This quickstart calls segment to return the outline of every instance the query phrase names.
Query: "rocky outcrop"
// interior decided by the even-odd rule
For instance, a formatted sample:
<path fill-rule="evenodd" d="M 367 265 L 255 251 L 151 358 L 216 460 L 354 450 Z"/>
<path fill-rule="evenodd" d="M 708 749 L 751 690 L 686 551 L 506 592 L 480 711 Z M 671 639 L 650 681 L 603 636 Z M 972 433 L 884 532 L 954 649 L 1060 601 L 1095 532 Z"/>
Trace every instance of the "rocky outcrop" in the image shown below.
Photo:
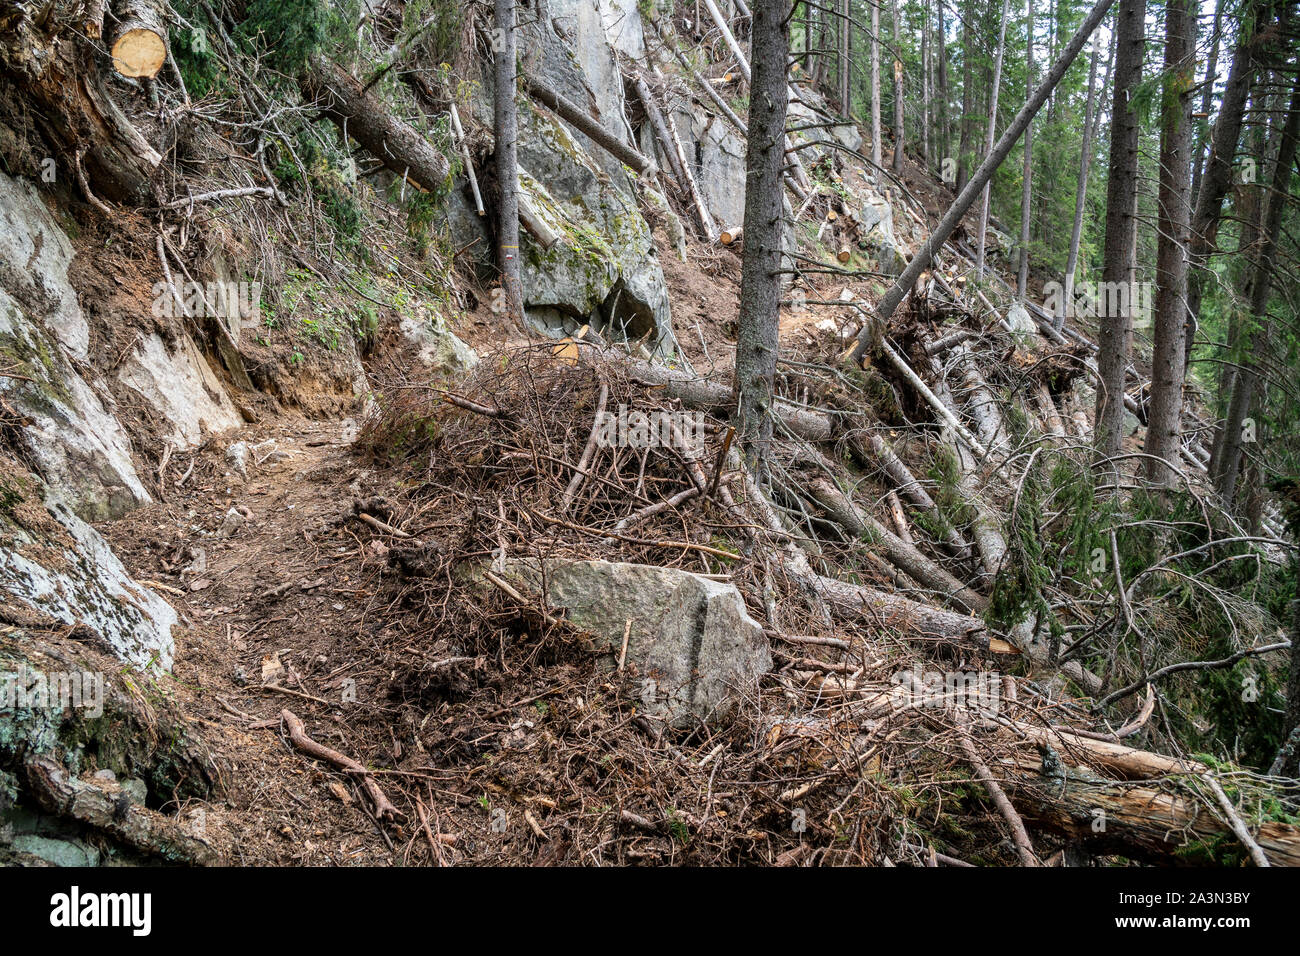
<path fill-rule="evenodd" d="M 152 501 L 134 466 L 132 440 L 118 419 L 111 391 L 96 373 L 89 324 L 68 277 L 74 251 L 68 236 L 30 183 L 0 175 L 0 392 L 24 421 L 17 432 L 24 451 L 48 483 L 85 520 L 111 519 Z M 161 415 L 170 431 L 161 436 L 181 449 L 197 445 L 205 432 L 221 432 L 243 424 L 223 385 L 186 333 L 169 342 L 156 332 L 146 330 L 122 361 L 115 377 Z"/>
<path fill-rule="evenodd" d="M 18 432 L 24 450 L 51 484 L 62 490 L 81 516 L 90 520 L 115 517 L 151 499 L 132 466 L 131 441 L 110 411 L 111 401 L 106 389 L 95 389 L 82 373 L 89 368 L 90 329 L 67 277 L 74 251 L 66 235 L 31 185 L 0 173 L 0 374 L 0 394 L 24 420 Z"/>
<path fill-rule="evenodd" d="M 640 701 L 645 711 L 677 727 L 693 727 L 701 720 L 715 725 L 731 718 L 742 701 L 755 698 L 760 677 L 771 668 L 771 652 L 760 625 L 749 616 L 739 591 L 733 586 L 677 569 L 602 561 L 548 561 L 544 566 L 528 559 L 510 559 L 497 572 L 536 594 L 543 592 L 551 608 L 563 608 L 572 623 L 595 634 L 598 646 L 616 648 L 611 667 L 628 633 L 625 667 L 640 680 Z"/>
<path fill-rule="evenodd" d="M 554 316 L 562 317 L 565 334 L 585 323 L 606 334 L 607 338 L 635 341 L 646 339 L 650 351 L 669 355 L 676 351 L 667 289 L 651 233 L 632 193 L 616 187 L 558 119 L 534 109 L 521 110 L 519 152 L 521 168 L 521 189 L 532 208 L 560 237 L 548 250 L 529 236 L 523 240 L 525 306 L 552 320 L 542 330 L 554 332 Z"/>
<path fill-rule="evenodd" d="M 611 340 L 644 341 L 649 351 L 666 358 L 677 355 L 667 288 L 650 227 L 640 209 L 633 177 L 621 162 L 541 106 L 520 93 L 518 151 L 522 200 L 559 238 L 547 249 L 526 232 L 521 235 L 525 308 L 530 325 L 544 334 L 563 337 L 588 324 Z M 546 6 L 547 16 L 521 28 L 522 69 L 541 75 L 556 92 L 588 113 L 608 132 L 632 146 L 632 132 L 625 117 L 623 83 L 614 51 L 633 57 L 644 53 L 640 16 L 628 0 L 554 0 Z M 446 222 L 455 248 L 471 248 L 491 275 L 492 245 L 489 226 L 468 203 L 462 189 L 455 188 L 447 203 Z M 473 101 L 474 116 L 482 131 L 492 128 L 491 83 L 483 83 Z"/>
<path fill-rule="evenodd" d="M 151 334 L 145 338 L 124 362 L 117 376 L 121 382 L 138 393 L 155 409 L 164 415 L 173 430 L 165 438 L 178 448 L 193 448 L 202 441 L 205 432 L 219 433 L 241 427 L 243 421 L 221 382 L 187 336 L 182 336 L 178 342 L 169 347 L 158 334 Z"/>
<path fill-rule="evenodd" d="M 101 536 L 80 518 L 59 496 L 11 459 L 0 457 L 0 592 L 0 604 L 10 603 L 35 616 L 34 620 L 76 627 L 94 636 L 123 661 L 135 667 L 170 670 L 174 652 L 172 629 L 177 619 L 175 611 L 157 595 L 133 581 Z"/>
<path fill-rule="evenodd" d="M 720 226 L 731 227 L 742 225 L 744 220 L 746 143 L 737 130 L 730 126 L 725 119 L 708 110 L 698 109 L 690 113 L 678 112 L 675 117 L 679 130 L 689 130 L 690 143 L 684 145 L 692 155 L 692 171 L 711 214 Z"/>

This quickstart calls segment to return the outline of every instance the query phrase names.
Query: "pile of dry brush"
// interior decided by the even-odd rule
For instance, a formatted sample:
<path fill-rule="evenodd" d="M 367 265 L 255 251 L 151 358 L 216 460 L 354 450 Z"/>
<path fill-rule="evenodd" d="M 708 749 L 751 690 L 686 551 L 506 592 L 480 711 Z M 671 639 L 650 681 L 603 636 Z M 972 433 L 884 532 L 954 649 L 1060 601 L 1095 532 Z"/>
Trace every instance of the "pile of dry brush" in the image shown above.
<path fill-rule="evenodd" d="M 731 448 L 726 398 L 713 386 L 583 342 L 514 348 L 489 358 L 454 390 L 414 384 L 392 388 L 359 442 L 365 452 L 402 472 L 407 490 L 400 502 L 357 502 L 389 540 L 400 584 L 388 612 L 406 637 L 387 648 L 395 704 L 422 732 L 422 768 L 432 759 L 437 776 L 397 772 L 392 792 L 420 812 L 439 801 L 521 814 L 527 825 L 490 844 L 502 858 L 548 862 L 937 863 L 1059 863 L 1068 848 L 1145 860 L 1250 856 L 1300 863 L 1300 829 L 1261 817 L 1264 801 L 1296 797 L 1243 772 L 1213 774 L 1205 765 L 1129 747 L 1155 711 L 1153 688 L 1129 700 L 1120 727 L 1109 724 L 1056 680 L 1028 674 L 1020 648 L 973 614 L 989 604 L 977 544 L 952 525 L 914 525 L 903 513 L 924 510 L 894 479 L 910 473 L 861 414 L 869 387 L 823 364 L 784 378 L 784 435 L 772 449 L 773 481 L 757 488 Z M 639 682 L 608 664 L 611 655 L 545 601 L 474 572 L 499 555 L 592 558 L 676 567 L 733 581 L 773 644 L 774 669 L 726 727 L 673 731 L 640 713 Z M 599 412 L 661 413 L 676 423 L 687 405 L 706 410 L 701 439 L 616 448 L 597 440 Z M 950 692 L 920 706 L 899 691 L 903 671 L 996 675 L 995 706 Z M 812 400 L 832 418 L 840 454 L 824 454 L 806 437 Z M 443 860 L 459 851 L 430 838 L 428 852 Z"/>

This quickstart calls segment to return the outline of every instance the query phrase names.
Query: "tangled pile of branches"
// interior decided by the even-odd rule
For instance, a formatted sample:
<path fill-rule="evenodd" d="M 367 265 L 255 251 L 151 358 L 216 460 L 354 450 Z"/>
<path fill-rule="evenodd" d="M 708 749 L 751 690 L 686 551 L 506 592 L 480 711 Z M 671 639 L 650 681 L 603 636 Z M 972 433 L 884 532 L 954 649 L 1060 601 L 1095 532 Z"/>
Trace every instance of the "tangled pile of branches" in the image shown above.
<path fill-rule="evenodd" d="M 563 860 L 815 863 L 1059 862 L 1068 848 L 1138 859 L 1294 859 L 1300 840 L 1290 822 L 1295 795 L 1282 784 L 1217 762 L 1166 756 L 1128 746 L 1150 733 L 1158 699 L 1149 679 L 1113 706 L 1114 724 L 1009 641 L 1019 636 L 972 615 L 1008 586 L 1004 566 L 986 579 L 956 577 L 979 563 L 969 524 L 893 522 L 889 482 L 908 466 L 878 453 L 887 430 L 866 426 L 867 386 L 821 365 L 821 384 L 785 380 L 787 429 L 772 451 L 774 481 L 758 488 L 731 448 L 725 396 L 684 375 L 654 370 L 585 342 L 514 348 L 483 362 L 455 391 L 425 384 L 394 387 L 360 439 L 367 453 L 404 473 L 403 535 L 389 555 L 403 582 L 390 611 L 407 638 L 390 650 L 396 698 L 420 727 L 441 712 L 445 728 L 425 743 L 463 802 L 489 798 L 528 810 L 533 853 Z M 773 645 L 774 669 L 726 726 L 672 729 L 641 713 L 637 683 L 611 665 L 618 648 L 597 645 L 540 594 L 525 593 L 481 572 L 503 556 L 594 558 L 674 567 L 734 582 Z M 811 394 L 823 404 L 840 403 L 835 427 L 844 456 L 826 455 L 800 434 Z M 666 422 L 652 442 L 611 442 L 599 423 L 638 420 Z M 1007 490 L 1009 514 L 1024 515 L 1024 476 Z M 951 675 L 979 675 L 983 695 L 966 695 Z M 925 481 L 939 496 L 931 508 L 946 519 L 941 481 Z M 1013 520 L 1008 567 L 1024 546 Z M 1030 608 L 1054 616 L 1057 598 Z M 1057 660 L 1076 638 L 1066 626 Z"/>

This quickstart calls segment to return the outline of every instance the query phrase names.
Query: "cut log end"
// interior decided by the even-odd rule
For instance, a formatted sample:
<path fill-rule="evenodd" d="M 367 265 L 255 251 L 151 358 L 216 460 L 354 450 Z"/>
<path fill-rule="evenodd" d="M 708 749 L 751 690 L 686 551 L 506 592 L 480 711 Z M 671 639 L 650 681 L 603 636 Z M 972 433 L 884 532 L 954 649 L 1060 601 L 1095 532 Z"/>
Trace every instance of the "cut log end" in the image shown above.
<path fill-rule="evenodd" d="M 728 246 L 740 240 L 743 234 L 743 227 L 732 227 L 721 231 L 718 240 L 723 246 Z"/>
<path fill-rule="evenodd" d="M 157 74 L 166 60 L 166 45 L 162 36 L 153 29 L 145 27 L 134 27 L 121 32 L 111 50 L 114 68 L 121 76 L 133 78 L 151 78 Z"/>

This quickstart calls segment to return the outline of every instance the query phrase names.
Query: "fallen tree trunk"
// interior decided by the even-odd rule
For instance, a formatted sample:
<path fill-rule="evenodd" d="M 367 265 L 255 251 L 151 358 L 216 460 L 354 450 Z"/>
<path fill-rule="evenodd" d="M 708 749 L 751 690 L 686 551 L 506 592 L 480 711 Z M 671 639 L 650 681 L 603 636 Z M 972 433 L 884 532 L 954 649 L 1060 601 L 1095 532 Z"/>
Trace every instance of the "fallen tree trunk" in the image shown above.
<path fill-rule="evenodd" d="M 947 520 L 922 485 L 882 438 L 874 432 L 868 432 L 864 441 L 853 435 L 849 436 L 848 443 L 850 451 L 861 466 L 869 468 L 880 467 L 893 482 L 899 493 L 908 499 L 917 509 L 933 518 L 944 530 L 944 544 L 952 555 L 960 560 L 967 560 L 971 554 L 971 546 Z"/>
<path fill-rule="evenodd" d="M 904 597 L 865 586 L 847 583 L 820 575 L 814 575 L 807 583 L 825 602 L 833 614 L 860 627 L 878 628 L 891 627 L 914 639 L 950 641 L 986 651 L 999 647 L 992 644 L 990 633 L 978 618 L 930 606 Z"/>
<path fill-rule="evenodd" d="M 691 169 L 689 160 L 684 149 L 671 113 L 658 110 L 651 91 L 642 76 L 635 75 L 635 87 L 648 112 L 653 109 L 659 112 L 659 122 L 663 129 L 658 129 L 663 147 L 674 160 L 673 164 L 679 175 L 679 182 L 686 192 L 692 206 L 700 236 L 706 240 L 711 240 L 716 230 L 705 200 Z M 656 71 L 656 80 L 663 81 L 663 76 Z M 666 136 L 666 142 L 661 138 Z"/>
<path fill-rule="evenodd" d="M 886 342 L 882 341 L 880 345 L 881 351 L 892 366 L 917 392 L 946 425 L 951 428 L 982 460 L 989 458 L 989 451 L 960 421 L 952 410 L 943 402 L 936 395 L 898 353 Z"/>
<path fill-rule="evenodd" d="M 135 205 L 155 198 L 152 179 L 163 158 L 131 124 L 102 85 L 95 53 L 96 45 L 74 27 L 92 31 L 99 22 L 78 3 L 66 0 L 44 3 L 25 0 L 0 16 L 6 25 L 0 31 L 0 70 L 34 107 L 29 114 L 48 141 L 52 156 L 59 157 L 59 175 L 74 178 L 75 157 L 80 157 L 84 172 L 98 197 Z"/>
<path fill-rule="evenodd" d="M 85 826 L 103 833 L 152 858 L 169 863 L 182 862 L 195 865 L 215 865 L 220 862 L 216 850 L 198 837 L 184 823 L 132 802 L 116 784 L 103 784 L 74 777 L 58 762 L 47 756 L 32 756 L 25 763 L 27 781 L 39 804 L 50 813 L 75 820 Z"/>
<path fill-rule="evenodd" d="M 642 76 L 637 72 L 632 72 L 630 76 L 633 86 L 641 102 L 661 150 L 664 154 L 669 169 L 682 189 L 686 186 L 685 173 L 680 167 L 676 150 L 673 144 L 665 119 Z"/>
<path fill-rule="evenodd" d="M 584 341 L 578 345 L 589 357 L 622 365 L 632 377 L 644 383 L 662 387 L 666 395 L 680 400 L 689 407 L 701 409 L 729 417 L 735 406 L 735 397 L 730 386 L 700 378 L 691 373 L 674 369 L 610 351 Z M 773 411 L 777 421 L 799 437 L 812 442 L 828 441 L 833 435 L 833 423 L 830 415 L 799 407 L 778 399 L 774 402 Z"/>
<path fill-rule="evenodd" d="M 965 409 L 975 422 L 979 438 L 990 450 L 995 449 L 1004 454 L 1007 450 L 1008 439 L 997 400 L 985 381 L 968 347 L 963 344 L 955 347 L 953 352 L 961 372 L 963 385 L 966 391 Z"/>
<path fill-rule="evenodd" d="M 455 102 L 450 102 L 449 107 L 449 113 L 452 124 L 453 132 L 460 147 L 464 164 L 464 171 L 473 195 L 477 215 L 481 217 L 486 214 L 471 154 Z"/>
<path fill-rule="evenodd" d="M 524 83 L 530 93 L 559 116 L 613 156 L 639 174 L 652 176 L 656 171 L 655 163 L 637 150 L 622 142 L 581 109 L 535 76 L 524 75 Z"/>
<path fill-rule="evenodd" d="M 538 183 L 533 177 L 529 176 L 526 182 L 521 176 L 518 197 L 518 220 L 536 241 L 543 250 L 549 249 L 559 241 L 559 236 L 537 212 L 533 205 L 529 183 Z M 520 169 L 521 174 L 526 170 Z"/>
<path fill-rule="evenodd" d="M 315 105 L 328 118 L 369 151 L 390 170 L 422 190 L 435 191 L 444 185 L 450 173 L 450 163 L 417 130 L 397 118 L 378 100 L 363 90 L 361 83 L 348 72 L 327 59 L 316 56 L 299 79 L 304 100 Z"/>
<path fill-rule="evenodd" d="M 1191 797 L 1146 785 L 1117 782 L 1072 771 L 1049 775 L 1041 774 L 1039 762 L 1025 755 L 1008 766 L 1009 785 L 1020 813 L 1038 825 L 1071 838 L 1093 853 L 1116 854 L 1155 863 L 1197 865 L 1209 864 L 1222 853 L 1221 842 L 1237 840 L 1232 826 Z M 1300 866 L 1300 827 L 1276 822 L 1261 823 L 1252 836 L 1271 866 Z"/>
<path fill-rule="evenodd" d="M 110 49 L 114 69 L 123 76 L 134 78 L 151 78 L 157 74 L 165 62 L 167 53 L 167 33 L 161 5 L 152 0 L 117 0 L 118 23 L 112 32 Z"/>
<path fill-rule="evenodd" d="M 950 437 L 948 443 L 956 456 L 960 477 L 956 487 L 957 492 L 974 513 L 971 525 L 971 532 L 983 563 L 985 573 L 991 578 L 1001 567 L 1007 548 L 1005 539 L 995 521 L 989 517 L 981 500 L 977 479 L 977 463 L 965 445 Z M 955 414 L 950 406 L 954 405 L 946 383 L 941 382 L 936 399 L 954 420 Z M 951 435 L 954 430 L 948 425 L 944 430 Z"/>
<path fill-rule="evenodd" d="M 879 546 L 891 563 L 926 587 L 936 591 L 961 610 L 968 612 L 982 612 L 988 605 L 988 599 L 974 591 L 927 557 L 914 547 L 908 545 L 872 516 L 861 511 L 851 499 L 825 478 L 818 478 L 809 483 L 807 490 L 835 521 L 856 537 L 868 539 Z"/>

